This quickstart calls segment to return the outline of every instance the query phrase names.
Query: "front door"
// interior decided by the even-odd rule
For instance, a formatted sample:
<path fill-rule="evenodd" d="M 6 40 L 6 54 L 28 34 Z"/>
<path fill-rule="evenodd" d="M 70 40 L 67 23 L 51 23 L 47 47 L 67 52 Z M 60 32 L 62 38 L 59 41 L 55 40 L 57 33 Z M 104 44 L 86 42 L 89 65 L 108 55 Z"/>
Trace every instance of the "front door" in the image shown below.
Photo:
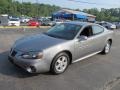
<path fill-rule="evenodd" d="M 78 59 L 88 55 L 92 53 L 93 52 L 94 52 L 93 50 L 94 46 L 94 38 L 91 36 L 93 35 L 92 30 L 92 26 L 88 26 L 84 28 L 79 35 L 80 36 L 85 36 L 88 38 L 85 40 L 76 40 L 75 45 L 75 50 L 77 51 L 75 51 L 77 54 L 77 58 L 75 59 Z"/>

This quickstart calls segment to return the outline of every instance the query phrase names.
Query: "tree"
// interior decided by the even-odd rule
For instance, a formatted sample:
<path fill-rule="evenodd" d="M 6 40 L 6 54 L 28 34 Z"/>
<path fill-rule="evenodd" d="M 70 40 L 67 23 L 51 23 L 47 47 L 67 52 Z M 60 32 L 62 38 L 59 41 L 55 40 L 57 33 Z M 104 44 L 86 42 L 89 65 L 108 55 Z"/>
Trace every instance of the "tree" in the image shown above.
<path fill-rule="evenodd" d="M 120 21 L 120 8 L 113 8 L 109 9 L 101 8 L 101 10 L 99 10 L 95 8 L 91 9 L 85 9 L 83 10 L 84 12 L 92 14 L 96 16 L 96 20 L 99 21 Z"/>
<path fill-rule="evenodd" d="M 60 7 L 53 5 L 44 4 L 34 3 L 27 2 L 21 3 L 17 1 L 13 0 L 15 1 L 11 0 L 0 0 L 0 14 L 6 14 L 19 16 L 23 15 L 33 17 L 49 16 L 51 16 L 52 13 L 60 9 Z M 98 10 L 97 8 L 94 8 L 90 9 L 84 9 L 83 12 L 84 12 L 95 15 L 96 16 L 96 20 L 101 21 L 120 21 L 120 8 L 113 8 L 109 9 L 101 8 L 101 10 Z M 82 10 L 76 9 L 77 11 L 81 11 Z"/>

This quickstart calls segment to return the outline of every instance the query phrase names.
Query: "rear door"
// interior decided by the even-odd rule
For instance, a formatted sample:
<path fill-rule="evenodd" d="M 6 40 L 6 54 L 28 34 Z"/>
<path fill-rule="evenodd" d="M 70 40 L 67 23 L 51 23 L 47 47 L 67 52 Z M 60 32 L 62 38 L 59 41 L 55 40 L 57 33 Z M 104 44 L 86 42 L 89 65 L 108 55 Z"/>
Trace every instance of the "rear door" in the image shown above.
<path fill-rule="evenodd" d="M 94 46 L 93 51 L 98 52 L 96 51 L 101 51 L 103 49 L 104 45 L 105 37 L 104 32 L 104 28 L 98 25 L 92 25 L 92 27 L 93 37 L 92 35 L 93 40 L 94 44 L 93 42 Z"/>
<path fill-rule="evenodd" d="M 89 37 L 86 39 L 88 40 L 80 41 L 76 41 L 75 44 L 75 49 L 77 53 L 77 58 L 81 58 L 85 56 L 89 55 L 102 50 L 104 46 L 104 44 L 103 43 L 105 38 L 104 37 L 104 33 L 103 35 L 104 29 L 104 28 L 97 25 L 91 25 L 86 27 L 81 31 L 80 36 L 82 35 L 85 36 Z"/>

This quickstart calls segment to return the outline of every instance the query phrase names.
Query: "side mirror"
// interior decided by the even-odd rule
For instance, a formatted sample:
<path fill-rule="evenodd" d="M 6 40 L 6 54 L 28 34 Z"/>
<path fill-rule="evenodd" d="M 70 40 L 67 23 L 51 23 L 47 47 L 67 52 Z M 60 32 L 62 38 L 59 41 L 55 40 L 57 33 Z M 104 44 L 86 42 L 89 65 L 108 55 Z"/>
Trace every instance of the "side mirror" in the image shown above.
<path fill-rule="evenodd" d="M 82 35 L 78 37 L 79 41 L 84 41 L 88 39 L 88 37 L 83 35 Z"/>

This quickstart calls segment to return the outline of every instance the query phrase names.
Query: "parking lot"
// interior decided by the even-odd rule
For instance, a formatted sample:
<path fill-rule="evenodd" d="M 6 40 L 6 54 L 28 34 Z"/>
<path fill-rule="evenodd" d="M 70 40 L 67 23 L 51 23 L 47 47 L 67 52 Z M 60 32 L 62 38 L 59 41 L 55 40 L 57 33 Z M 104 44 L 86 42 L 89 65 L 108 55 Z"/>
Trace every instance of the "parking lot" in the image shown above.
<path fill-rule="evenodd" d="M 114 33 L 114 38 L 113 45 L 111 51 L 111 53 L 107 55 L 103 55 L 99 54 L 84 60 L 80 62 L 75 63 L 69 66 L 69 67 L 66 72 L 60 75 L 52 75 L 51 73 L 35 74 L 30 74 L 21 69 L 17 67 L 16 67 L 9 62 L 7 58 L 10 48 L 16 39 L 18 39 L 24 36 L 32 35 L 40 33 L 45 32 L 48 30 L 46 29 L 39 28 L 37 29 L 25 29 L 21 28 L 17 29 L 6 29 L 2 28 L 4 29 L 0 29 L 0 90 L 120 90 L 119 86 L 120 80 L 120 30 L 115 30 Z"/>

